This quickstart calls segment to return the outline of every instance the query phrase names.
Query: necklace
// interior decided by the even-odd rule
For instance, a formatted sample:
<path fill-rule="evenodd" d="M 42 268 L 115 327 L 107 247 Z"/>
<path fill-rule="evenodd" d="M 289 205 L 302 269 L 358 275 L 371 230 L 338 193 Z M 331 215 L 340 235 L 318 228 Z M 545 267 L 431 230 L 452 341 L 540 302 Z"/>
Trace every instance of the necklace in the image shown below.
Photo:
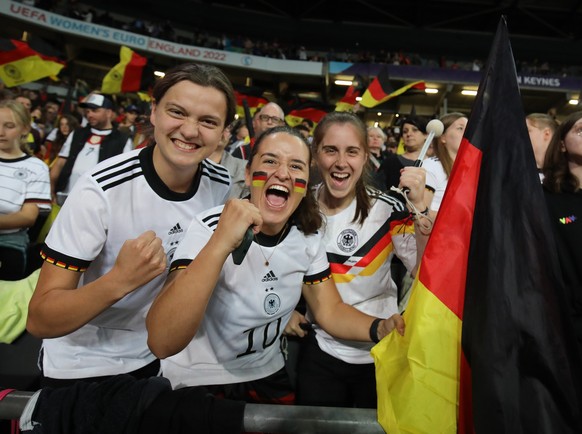
<path fill-rule="evenodd" d="M 267 258 L 262 250 L 261 245 L 258 241 L 255 233 L 255 236 L 254 234 L 255 241 L 259 247 L 260 251 L 262 255 L 265 260 L 265 266 L 269 267 L 271 257 L 272 257 L 281 241 L 283 236 L 286 232 L 287 227 L 287 223 L 281 232 L 281 233 L 278 240 L 274 247 L 273 251 L 271 253 L 268 258 Z"/>

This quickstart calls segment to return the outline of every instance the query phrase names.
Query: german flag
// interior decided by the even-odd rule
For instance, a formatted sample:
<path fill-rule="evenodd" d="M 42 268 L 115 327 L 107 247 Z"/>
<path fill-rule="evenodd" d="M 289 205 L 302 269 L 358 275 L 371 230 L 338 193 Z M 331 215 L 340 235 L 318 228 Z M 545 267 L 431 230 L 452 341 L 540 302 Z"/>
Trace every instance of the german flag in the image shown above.
<path fill-rule="evenodd" d="M 524 119 L 515 66 L 505 21 L 502 17 L 440 210 L 425 251 L 409 304 L 404 315 L 407 326 L 405 337 L 393 334 L 372 349 L 377 369 L 380 424 L 391 434 L 407 432 L 424 433 L 520 433 L 541 432 L 582 433 L 580 399 L 580 354 L 564 299 L 564 291 L 549 217 L 543 204 L 544 199 Z"/>
<path fill-rule="evenodd" d="M 244 101 L 246 101 L 249 111 L 248 115 L 253 116 L 256 110 L 267 104 L 269 100 L 263 97 L 264 90 L 260 88 L 256 87 L 240 87 L 235 89 L 235 95 L 237 103 L 237 114 L 241 117 L 247 117 L 244 106 Z"/>
<path fill-rule="evenodd" d="M 48 77 L 55 79 L 66 63 L 54 56 L 47 56 L 31 48 L 26 42 L 15 40 L 0 39 L 0 78 L 7 87 L 13 87 Z"/>
<path fill-rule="evenodd" d="M 306 191 L 307 182 L 304 179 L 296 178 L 294 184 L 294 192 L 304 195 Z"/>
<path fill-rule="evenodd" d="M 374 107 L 406 92 L 412 89 L 422 90 L 426 89 L 426 85 L 424 81 L 416 81 L 408 84 L 398 89 L 394 90 L 391 85 L 387 66 L 383 66 L 378 74 L 366 90 L 359 103 L 362 107 L 370 108 Z"/>
<path fill-rule="evenodd" d="M 147 89 L 153 84 L 154 79 L 152 71 L 146 58 L 136 53 L 127 47 L 123 46 L 120 49 L 120 62 L 111 69 L 103 79 L 101 91 L 105 94 L 114 94 L 126 92 L 135 92 Z"/>
<path fill-rule="evenodd" d="M 285 120 L 289 126 L 293 127 L 301 123 L 305 119 L 313 120 L 314 126 L 329 112 L 333 110 L 334 107 L 320 101 L 315 100 L 299 99 L 293 107 L 292 105 L 290 112 L 286 115 Z"/>
<path fill-rule="evenodd" d="M 262 187 L 265 185 L 267 178 L 267 173 L 263 171 L 257 171 L 252 174 L 252 186 L 255 187 Z"/>
<path fill-rule="evenodd" d="M 362 94 L 364 87 L 362 76 L 356 75 L 352 81 L 352 84 L 348 88 L 345 94 L 338 102 L 335 107 L 335 111 L 342 112 L 349 112 L 353 111 L 353 107 L 357 104 L 357 98 Z"/>

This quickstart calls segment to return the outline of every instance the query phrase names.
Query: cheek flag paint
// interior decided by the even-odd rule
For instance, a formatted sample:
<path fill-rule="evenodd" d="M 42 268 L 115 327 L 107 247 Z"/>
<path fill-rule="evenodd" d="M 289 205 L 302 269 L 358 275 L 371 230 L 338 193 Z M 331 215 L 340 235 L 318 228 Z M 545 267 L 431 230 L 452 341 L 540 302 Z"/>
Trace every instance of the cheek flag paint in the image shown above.
<path fill-rule="evenodd" d="M 253 172 L 252 179 L 252 186 L 255 187 L 262 187 L 265 185 L 267 178 L 267 173 L 262 171 L 255 171 L 257 172 Z"/>
<path fill-rule="evenodd" d="M 307 181 L 303 179 L 297 178 L 296 177 L 294 184 L 294 192 L 298 193 L 302 195 L 305 195 L 307 183 Z"/>

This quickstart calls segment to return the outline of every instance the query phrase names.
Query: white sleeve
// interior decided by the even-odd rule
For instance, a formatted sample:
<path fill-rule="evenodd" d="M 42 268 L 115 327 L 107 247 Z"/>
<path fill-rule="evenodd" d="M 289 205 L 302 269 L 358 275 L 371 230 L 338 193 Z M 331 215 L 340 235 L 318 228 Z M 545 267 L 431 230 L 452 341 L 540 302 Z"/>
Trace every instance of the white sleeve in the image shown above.
<path fill-rule="evenodd" d="M 192 220 L 184 237 L 180 242 L 172 259 L 172 264 L 180 260 L 183 261 L 192 261 L 204 247 L 206 245 L 212 234 L 206 225 L 202 223 L 198 217 L 197 217 Z M 175 268 L 171 264 L 169 268 Z"/>
<path fill-rule="evenodd" d="M 327 257 L 326 246 L 323 240 L 323 236 L 321 232 L 308 238 L 312 241 L 313 255 L 310 266 L 306 273 L 306 280 L 311 280 L 311 276 L 317 276 L 331 268 Z"/>
<path fill-rule="evenodd" d="M 124 153 L 129 151 L 133 150 L 133 142 L 131 138 L 128 138 L 123 150 Z"/>
<path fill-rule="evenodd" d="M 72 140 L 73 136 L 75 132 L 74 131 L 69 134 L 62 147 L 58 155 L 60 157 L 67 158 L 69 157 Z"/>
<path fill-rule="evenodd" d="M 55 140 L 57 136 L 57 134 L 58 128 L 53 128 L 46 137 L 45 140 L 45 142 L 51 142 Z"/>
<path fill-rule="evenodd" d="M 393 236 L 392 241 L 396 256 L 401 259 L 403 263 L 408 271 L 412 271 L 416 265 L 417 261 L 417 253 L 416 238 L 414 233 L 408 233 L 400 236 Z"/>
<path fill-rule="evenodd" d="M 46 240 L 47 246 L 52 250 L 76 259 L 86 261 L 91 261 L 99 255 L 107 239 L 110 213 L 108 203 L 101 188 L 95 183 L 93 178 L 89 176 L 82 176 L 77 183 L 64 204 L 51 228 Z"/>
<path fill-rule="evenodd" d="M 50 181 L 48 166 L 43 162 L 35 157 L 31 157 L 35 159 L 36 167 L 34 167 L 33 174 L 34 174 L 33 178 L 28 181 L 25 199 L 27 201 L 36 203 L 41 212 L 49 212 L 51 208 Z"/>

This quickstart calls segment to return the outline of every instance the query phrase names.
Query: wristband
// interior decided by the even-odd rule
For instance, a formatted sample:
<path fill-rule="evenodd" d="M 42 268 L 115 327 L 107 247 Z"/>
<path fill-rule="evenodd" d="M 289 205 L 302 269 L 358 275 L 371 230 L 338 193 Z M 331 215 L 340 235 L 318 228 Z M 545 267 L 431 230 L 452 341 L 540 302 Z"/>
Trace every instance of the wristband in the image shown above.
<path fill-rule="evenodd" d="M 377 318 L 370 324 L 369 334 L 371 341 L 377 344 L 380 340 L 378 337 L 378 327 L 379 323 L 383 320 L 381 318 Z"/>

